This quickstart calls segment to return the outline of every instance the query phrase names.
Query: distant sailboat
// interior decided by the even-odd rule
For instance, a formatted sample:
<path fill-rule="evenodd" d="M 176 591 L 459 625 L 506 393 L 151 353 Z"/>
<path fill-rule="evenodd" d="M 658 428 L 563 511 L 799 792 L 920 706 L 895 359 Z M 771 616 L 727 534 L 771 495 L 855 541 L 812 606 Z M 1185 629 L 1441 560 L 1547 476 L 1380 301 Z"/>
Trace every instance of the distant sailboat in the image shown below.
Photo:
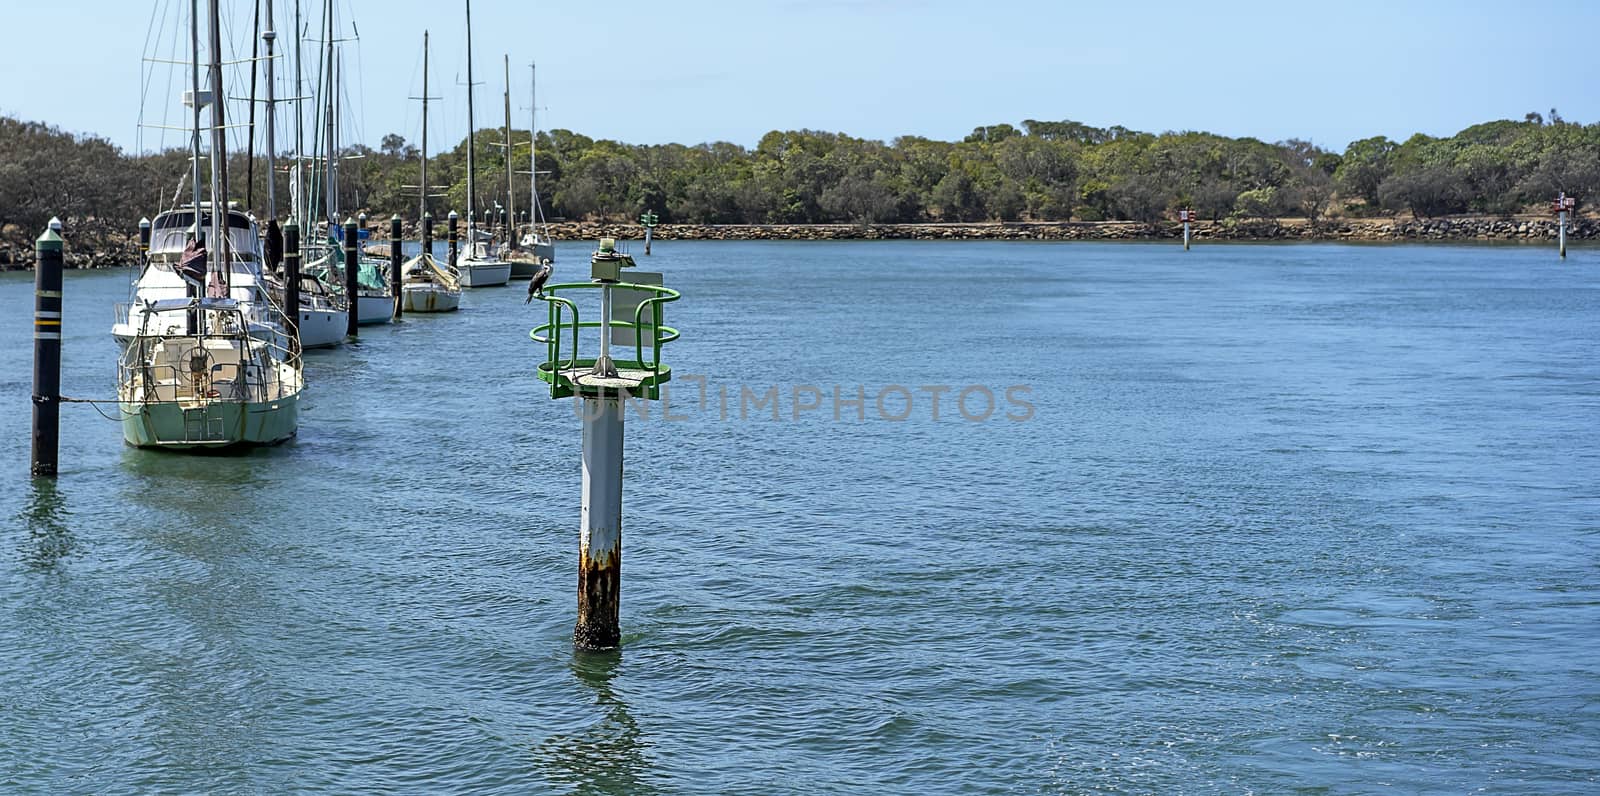
<path fill-rule="evenodd" d="M 337 162 L 335 42 L 333 8 L 331 3 L 327 10 L 324 78 L 319 82 L 318 90 L 323 96 L 322 110 L 325 133 L 320 138 L 320 145 L 325 146 L 322 181 L 324 190 L 323 203 L 327 215 L 322 223 L 306 225 L 306 237 L 302 240 L 303 260 L 299 336 L 301 347 L 309 349 L 342 345 L 348 330 L 348 313 L 353 307 L 352 297 L 344 296 L 344 282 L 335 271 L 335 262 L 341 260 L 329 236 L 331 227 L 327 220 L 337 218 Z M 315 168 L 313 164 L 312 190 L 315 190 Z M 308 219 L 311 202 L 306 202 Z"/>
<path fill-rule="evenodd" d="M 470 0 L 465 0 L 466 10 L 467 44 L 468 133 L 467 144 L 467 232 L 464 242 L 466 249 L 459 257 L 456 265 L 461 277 L 461 283 L 466 287 L 479 287 L 505 285 L 510 279 L 511 264 L 501 259 L 492 240 L 476 229 L 475 188 L 475 128 L 473 94 L 472 45 Z"/>
<path fill-rule="evenodd" d="M 537 187 L 538 168 L 536 154 L 537 142 L 536 85 L 531 91 L 531 100 L 534 104 L 530 111 L 530 201 L 528 230 L 520 240 L 518 250 L 512 256 L 514 264 L 512 277 L 533 277 L 539 263 L 553 263 L 555 259 L 555 247 L 543 214 Z M 536 66 L 530 65 L 530 77 L 536 81 Z"/>
<path fill-rule="evenodd" d="M 430 251 L 423 251 L 402 265 L 402 311 L 411 313 L 453 311 L 459 307 L 461 292 L 460 272 L 447 264 L 441 265 Z M 421 151 L 420 192 L 421 217 L 428 218 L 427 198 L 428 122 L 428 32 L 424 32 Z"/>
<path fill-rule="evenodd" d="M 338 143 L 342 117 L 338 100 L 343 69 L 340 57 L 334 48 L 336 40 L 332 3 L 328 10 L 328 71 L 326 111 L 327 115 L 326 129 L 327 145 L 326 195 L 327 225 L 320 239 L 326 242 L 326 248 L 319 258 L 308 261 L 305 270 L 331 286 L 332 293 L 343 297 L 351 310 L 356 311 L 359 325 L 391 322 L 395 304 L 388 280 L 388 264 L 386 260 L 363 255 L 363 247 L 359 239 L 355 246 L 357 254 L 355 263 L 345 263 L 345 252 L 349 245 L 343 238 L 338 195 Z M 347 290 L 346 268 L 356 268 L 356 296 L 342 296 Z M 339 331 L 341 339 L 348 329 L 347 325 Z"/>

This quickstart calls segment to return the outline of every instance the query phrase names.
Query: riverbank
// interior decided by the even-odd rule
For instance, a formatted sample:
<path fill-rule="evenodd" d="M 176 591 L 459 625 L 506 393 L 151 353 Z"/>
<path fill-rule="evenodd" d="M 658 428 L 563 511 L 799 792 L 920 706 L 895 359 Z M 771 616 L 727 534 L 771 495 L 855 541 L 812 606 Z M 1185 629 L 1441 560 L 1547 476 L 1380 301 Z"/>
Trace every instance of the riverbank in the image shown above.
<path fill-rule="evenodd" d="M 1181 238 L 1182 225 L 1167 221 L 1152 223 L 1114 221 L 1110 222 L 992 222 L 970 223 L 742 225 L 664 224 L 654 230 L 659 240 L 973 240 L 1102 241 L 1164 240 Z M 1192 227 L 1196 241 L 1492 242 L 1535 242 L 1556 240 L 1559 223 L 1548 216 L 1524 216 L 1465 216 L 1421 220 L 1388 218 L 1322 220 L 1315 223 L 1293 218 L 1243 221 L 1199 222 Z M 132 234 L 90 225 L 63 230 L 67 241 L 66 265 L 71 268 L 99 268 L 132 265 L 138 256 Z M 557 241 L 594 240 L 604 237 L 635 241 L 643 236 L 637 223 L 564 222 L 551 225 L 551 233 Z M 10 225 L 0 232 L 0 270 L 31 270 L 34 236 Z M 1600 221 L 1582 217 L 1569 226 L 1569 240 L 1600 239 Z M 405 231 L 409 240 L 418 237 L 413 224 Z M 435 235 L 442 240 L 446 231 L 440 224 Z"/>

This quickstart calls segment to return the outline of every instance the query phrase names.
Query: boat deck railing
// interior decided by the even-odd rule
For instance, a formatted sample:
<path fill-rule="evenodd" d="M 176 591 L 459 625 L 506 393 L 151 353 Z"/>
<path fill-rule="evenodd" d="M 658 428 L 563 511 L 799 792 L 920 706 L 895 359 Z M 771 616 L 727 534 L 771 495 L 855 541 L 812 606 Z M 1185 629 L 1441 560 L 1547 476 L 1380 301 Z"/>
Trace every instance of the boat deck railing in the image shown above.
<path fill-rule="evenodd" d="M 199 299 L 163 307 L 134 303 L 130 309 L 142 309 L 140 330 L 119 361 L 119 385 L 130 392 L 143 388 L 143 402 L 258 401 L 278 400 L 298 392 L 302 386 L 298 373 L 303 368 L 298 345 L 287 337 L 280 326 L 270 326 L 271 333 L 262 336 L 252 333 L 263 329 L 261 325 L 251 326 L 255 314 L 238 305 L 227 309 L 208 308 Z M 204 354 L 209 363 L 199 372 L 175 365 L 151 361 L 150 337 L 166 340 L 194 340 L 191 348 Z M 192 335 L 178 331 L 185 320 L 167 325 L 159 317 L 193 309 L 210 313 L 223 329 L 220 333 Z M 206 339 L 226 339 L 235 342 L 236 361 L 214 362 L 205 347 Z M 283 368 L 287 367 L 294 375 L 286 379 Z"/>

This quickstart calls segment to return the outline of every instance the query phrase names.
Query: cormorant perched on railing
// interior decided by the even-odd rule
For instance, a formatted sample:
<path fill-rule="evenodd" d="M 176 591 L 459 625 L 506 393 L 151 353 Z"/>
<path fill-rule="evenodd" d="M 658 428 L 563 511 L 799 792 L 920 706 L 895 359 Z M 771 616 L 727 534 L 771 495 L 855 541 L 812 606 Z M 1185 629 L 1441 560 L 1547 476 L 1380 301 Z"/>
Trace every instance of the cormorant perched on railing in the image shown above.
<path fill-rule="evenodd" d="M 528 292 L 525 303 L 530 303 L 537 296 L 542 297 L 542 289 L 552 274 L 553 269 L 549 261 L 541 262 L 538 269 L 530 280 Z"/>

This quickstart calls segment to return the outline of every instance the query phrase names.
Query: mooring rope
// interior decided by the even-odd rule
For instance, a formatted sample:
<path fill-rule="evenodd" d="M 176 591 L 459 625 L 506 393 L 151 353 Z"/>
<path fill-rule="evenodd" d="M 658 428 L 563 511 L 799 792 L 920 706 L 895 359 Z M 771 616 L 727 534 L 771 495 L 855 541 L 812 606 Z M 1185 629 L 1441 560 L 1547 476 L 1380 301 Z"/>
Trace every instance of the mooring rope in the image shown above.
<path fill-rule="evenodd" d="M 120 409 L 121 400 L 117 399 L 90 399 L 61 396 L 57 399 L 62 403 L 82 403 L 91 405 L 92 408 L 105 419 L 115 422 L 121 422 L 124 417 L 112 417 L 101 410 L 99 404 L 119 404 L 119 415 L 125 416 L 128 414 Z"/>

